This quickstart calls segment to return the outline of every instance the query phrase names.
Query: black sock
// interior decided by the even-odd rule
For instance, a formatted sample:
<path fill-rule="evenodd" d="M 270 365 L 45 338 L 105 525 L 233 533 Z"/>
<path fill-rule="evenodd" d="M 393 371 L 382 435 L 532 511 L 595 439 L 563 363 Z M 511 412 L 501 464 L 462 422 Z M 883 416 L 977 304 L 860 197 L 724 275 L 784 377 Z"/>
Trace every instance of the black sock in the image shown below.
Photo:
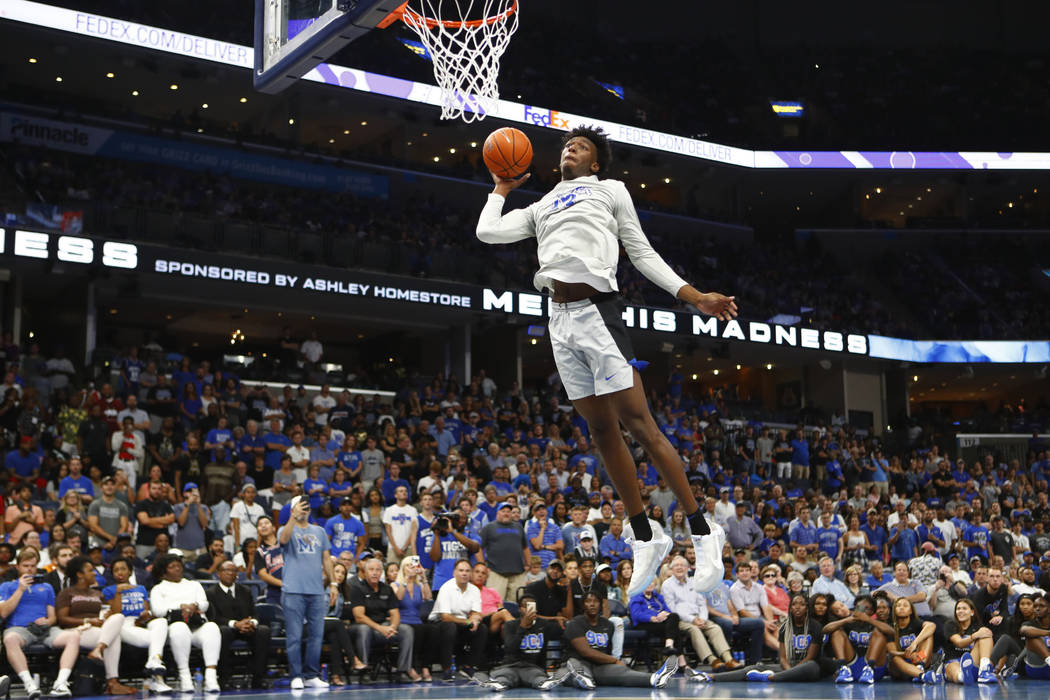
<path fill-rule="evenodd" d="M 709 535 L 711 531 L 704 514 L 705 513 L 699 508 L 693 513 L 686 516 L 688 521 L 693 535 Z"/>
<path fill-rule="evenodd" d="M 629 517 L 630 524 L 632 528 L 635 540 L 642 541 L 648 541 L 653 539 L 653 533 L 646 514 L 643 512 Z"/>

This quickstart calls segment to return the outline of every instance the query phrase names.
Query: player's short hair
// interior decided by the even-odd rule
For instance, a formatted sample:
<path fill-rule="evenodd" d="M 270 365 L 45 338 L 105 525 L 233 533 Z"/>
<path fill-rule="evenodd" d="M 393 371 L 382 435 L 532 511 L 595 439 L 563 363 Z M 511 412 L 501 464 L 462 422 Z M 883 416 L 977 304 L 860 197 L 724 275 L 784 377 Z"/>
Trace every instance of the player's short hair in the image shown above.
<path fill-rule="evenodd" d="M 578 137 L 586 138 L 595 145 L 597 161 L 599 167 L 597 175 L 605 175 L 612 161 L 612 151 L 608 135 L 601 127 L 586 125 L 576 127 L 564 135 L 562 141 L 563 145 L 573 138 Z"/>

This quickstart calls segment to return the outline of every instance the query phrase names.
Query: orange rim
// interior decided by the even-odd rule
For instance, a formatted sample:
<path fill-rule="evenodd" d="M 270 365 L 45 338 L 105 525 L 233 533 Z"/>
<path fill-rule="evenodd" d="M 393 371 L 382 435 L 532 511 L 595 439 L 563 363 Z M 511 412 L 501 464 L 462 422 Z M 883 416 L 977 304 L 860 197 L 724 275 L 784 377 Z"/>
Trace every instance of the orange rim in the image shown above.
<path fill-rule="evenodd" d="M 420 25 L 425 24 L 428 28 L 433 29 L 440 25 L 449 29 L 456 29 L 465 27 L 474 28 L 505 21 L 510 15 L 517 11 L 518 5 L 517 0 L 515 0 L 512 6 L 502 13 L 488 18 L 476 20 L 464 21 L 445 20 L 429 18 L 416 12 L 408 7 L 408 0 L 392 12 L 378 24 L 376 28 L 385 28 L 395 21 L 400 20 L 410 24 Z"/>

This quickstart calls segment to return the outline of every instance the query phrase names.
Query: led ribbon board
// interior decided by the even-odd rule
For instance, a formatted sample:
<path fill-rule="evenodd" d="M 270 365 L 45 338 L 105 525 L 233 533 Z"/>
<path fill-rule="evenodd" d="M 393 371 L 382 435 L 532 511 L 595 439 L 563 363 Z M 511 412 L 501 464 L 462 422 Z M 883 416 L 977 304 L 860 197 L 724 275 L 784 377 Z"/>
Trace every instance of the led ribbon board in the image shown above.
<path fill-rule="evenodd" d="M 747 168 L 960 170 L 977 169 L 1012 170 L 1050 170 L 1050 153 L 879 151 L 754 151 L 499 99 L 494 110 L 488 116 L 511 122 L 568 130 L 580 124 L 600 125 L 618 142 L 684 156 Z M 254 48 L 89 13 L 23 0 L 0 0 L 0 18 L 99 39 L 117 42 L 250 70 L 254 69 Z M 304 80 L 441 107 L 441 95 L 438 87 L 351 68 L 322 63 L 303 76 Z"/>

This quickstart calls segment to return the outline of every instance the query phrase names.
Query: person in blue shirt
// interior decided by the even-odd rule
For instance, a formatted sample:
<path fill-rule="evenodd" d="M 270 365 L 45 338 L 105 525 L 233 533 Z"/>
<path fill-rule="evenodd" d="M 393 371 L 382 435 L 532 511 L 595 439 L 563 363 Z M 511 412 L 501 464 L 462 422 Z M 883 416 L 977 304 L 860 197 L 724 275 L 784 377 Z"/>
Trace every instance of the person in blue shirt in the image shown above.
<path fill-rule="evenodd" d="M 210 430 L 205 437 L 205 450 L 211 451 L 212 457 L 212 461 L 219 462 L 225 462 L 229 457 L 232 451 L 235 447 L 232 430 L 228 427 L 227 417 L 221 414 L 218 419 L 216 427 Z"/>
<path fill-rule="evenodd" d="M 488 522 L 494 522 L 496 519 L 496 514 L 502 502 L 498 497 L 498 492 L 496 488 L 490 484 L 485 486 L 484 493 L 484 500 L 478 501 L 477 506 L 478 510 L 484 515 Z"/>
<path fill-rule="evenodd" d="M 597 473 L 598 461 L 597 457 L 589 452 L 589 445 L 586 438 L 581 437 L 576 446 L 576 453 L 569 459 L 568 464 L 570 471 L 574 471 L 577 463 L 584 462 L 586 466 L 586 472 L 592 476 Z"/>
<path fill-rule="evenodd" d="M 493 478 L 486 487 L 486 491 L 490 487 L 496 489 L 498 498 L 502 499 L 508 495 L 514 492 L 514 488 L 509 481 L 509 469 L 506 467 L 499 467 L 493 470 Z"/>
<path fill-rule="evenodd" d="M 136 647 L 148 649 L 145 670 L 152 676 L 151 689 L 155 692 L 171 692 L 171 688 L 165 684 L 163 678 L 165 671 L 163 660 L 163 653 L 168 634 L 168 621 L 164 618 L 153 618 L 149 606 L 149 592 L 143 584 L 130 584 L 130 578 L 133 572 L 133 564 L 126 559 L 118 558 L 111 564 L 111 571 L 114 583 L 102 588 L 102 599 L 107 602 L 115 601 L 116 608 L 124 615 L 125 619 L 121 634 L 121 641 Z"/>
<path fill-rule="evenodd" d="M 434 563 L 433 590 L 439 590 L 443 584 L 453 578 L 456 564 L 459 560 L 468 559 L 481 550 L 480 538 L 476 539 L 470 537 L 463 531 L 464 521 L 461 514 L 456 512 L 437 517 L 432 527 L 436 537 L 429 554 Z"/>
<path fill-rule="evenodd" d="M 262 437 L 266 448 L 265 464 L 275 471 L 280 469 L 281 465 L 281 458 L 292 445 L 292 441 L 285 435 L 281 432 L 281 422 L 275 419 L 271 421 L 270 431 Z"/>
<path fill-rule="evenodd" d="M 348 481 L 355 483 L 359 480 L 360 474 L 362 467 L 362 457 L 360 452 L 357 448 L 357 440 L 355 436 L 351 435 L 347 435 L 343 445 L 336 455 L 336 465 L 347 472 Z"/>
<path fill-rule="evenodd" d="M 905 518 L 891 528 L 888 541 L 891 559 L 906 561 L 918 556 L 919 536 Z"/>
<path fill-rule="evenodd" d="M 824 487 L 824 493 L 828 495 L 839 492 L 844 482 L 844 477 L 842 467 L 837 457 L 837 453 L 832 453 L 833 456 L 829 459 L 825 466 L 826 476 Z"/>
<path fill-rule="evenodd" d="M 266 451 L 266 444 L 262 436 L 259 432 L 259 426 L 257 421 L 251 419 L 246 422 L 244 435 L 240 439 L 236 448 L 238 459 L 245 461 L 249 465 L 254 463 L 255 454 L 265 457 Z"/>
<path fill-rule="evenodd" d="M 435 421 L 434 425 L 430 427 L 429 434 L 434 437 L 437 442 L 437 452 L 440 457 L 447 457 L 449 449 L 457 445 L 458 441 L 454 433 L 446 427 L 444 417 L 438 416 Z"/>
<path fill-rule="evenodd" d="M 793 550 L 799 546 L 805 547 L 810 554 L 814 553 L 819 547 L 817 540 L 817 529 L 813 524 L 810 518 L 811 510 L 808 506 L 804 505 L 799 510 L 799 515 L 797 521 L 793 526 L 789 527 L 789 533 L 790 547 Z"/>
<path fill-rule="evenodd" d="M 87 503 L 93 500 L 94 492 L 94 486 L 90 479 L 82 474 L 82 463 L 79 456 L 74 456 L 70 458 L 68 467 L 69 471 L 69 475 L 65 477 L 60 481 L 59 488 L 59 499 L 63 499 L 67 492 L 71 490 L 80 494 L 82 502 Z"/>
<path fill-rule="evenodd" d="M 437 519 L 434 498 L 430 492 L 419 494 L 415 550 L 418 555 L 420 564 L 428 574 L 433 570 L 435 561 L 430 555 L 436 536 L 432 526 Z"/>
<path fill-rule="evenodd" d="M 962 543 L 967 549 L 967 559 L 971 559 L 975 556 L 981 556 L 983 561 L 988 561 L 988 546 L 990 535 L 988 528 L 981 524 L 980 515 L 976 510 L 969 513 L 969 526 L 962 531 Z"/>
<path fill-rule="evenodd" d="M 526 441 L 526 445 L 531 448 L 535 444 L 538 448 L 540 454 L 544 454 L 550 441 L 551 440 L 543 435 L 543 424 L 537 424 L 533 426 L 530 436 Z"/>
<path fill-rule="evenodd" d="M 820 516 L 821 523 L 816 532 L 816 538 L 819 550 L 824 553 L 836 563 L 840 562 L 840 551 L 841 533 L 838 528 L 833 525 L 832 520 L 832 514 L 830 510 L 824 510 Z"/>
<path fill-rule="evenodd" d="M 72 695 L 68 682 L 79 653 L 80 634 L 76 629 L 64 630 L 58 627 L 55 604 L 56 596 L 54 588 L 48 583 L 33 583 L 39 560 L 39 552 L 30 546 L 18 553 L 16 561 L 17 579 L 0 584 L 0 616 L 6 624 L 3 639 L 9 663 L 23 682 L 30 700 L 37 700 L 42 693 L 29 671 L 23 649 L 27 644 L 38 642 L 61 651 L 58 673 L 49 696 L 68 698 Z"/>
<path fill-rule="evenodd" d="M 889 535 L 883 524 L 884 520 L 884 516 L 873 508 L 868 511 L 865 523 L 860 529 L 867 535 L 869 544 L 876 549 L 870 551 L 869 558 L 874 558 L 881 559 L 887 554 L 886 547 Z"/>
<path fill-rule="evenodd" d="M 881 559 L 872 559 L 870 566 L 870 574 L 864 580 L 872 591 L 893 580 L 893 575 L 885 571 Z"/>
<path fill-rule="evenodd" d="M 808 440 L 805 438 L 802 430 L 797 430 L 794 438 L 790 443 L 792 450 L 792 476 L 797 479 L 808 479 L 809 475 L 810 461 L 810 448 Z"/>
<path fill-rule="evenodd" d="M 355 561 L 364 549 L 367 541 L 366 533 L 363 523 L 353 515 L 352 504 L 350 498 L 344 498 L 339 504 L 339 515 L 330 518 L 325 524 L 324 529 L 330 540 L 332 549 L 332 555 L 338 558 L 342 552 L 348 551 L 352 553 Z"/>
<path fill-rule="evenodd" d="M 32 452 L 32 437 L 23 435 L 20 440 L 18 449 L 9 451 L 5 458 L 5 467 L 7 471 L 13 473 L 23 479 L 28 478 L 35 479 L 39 474 L 42 462 L 42 453 Z"/>
<path fill-rule="evenodd" d="M 401 478 L 401 468 L 399 463 L 393 462 L 389 466 L 387 478 L 383 479 L 381 490 L 384 497 L 384 501 L 386 506 L 394 505 L 396 501 L 395 495 L 396 489 L 400 486 L 404 486 L 409 493 L 412 491 L 411 486 L 407 480 Z"/>
<path fill-rule="evenodd" d="M 311 463 L 308 468 L 308 477 L 302 482 L 302 492 L 306 495 L 309 500 L 312 511 L 316 514 L 326 497 L 329 490 L 329 486 L 328 482 L 320 477 L 320 465 L 315 463 Z"/>
<path fill-rule="evenodd" d="M 621 520 L 615 518 L 610 521 L 609 530 L 601 539 L 599 546 L 600 555 L 604 558 L 609 560 L 609 564 L 614 568 L 623 560 L 633 560 L 633 551 L 631 547 L 622 537 L 623 525 Z"/>
<path fill-rule="evenodd" d="M 547 567 L 551 561 L 561 556 L 565 546 L 561 530 L 549 516 L 547 508 L 543 502 L 537 502 L 532 507 L 533 516 L 525 524 L 526 536 L 529 542 L 530 554 L 539 558 L 543 569 Z"/>

